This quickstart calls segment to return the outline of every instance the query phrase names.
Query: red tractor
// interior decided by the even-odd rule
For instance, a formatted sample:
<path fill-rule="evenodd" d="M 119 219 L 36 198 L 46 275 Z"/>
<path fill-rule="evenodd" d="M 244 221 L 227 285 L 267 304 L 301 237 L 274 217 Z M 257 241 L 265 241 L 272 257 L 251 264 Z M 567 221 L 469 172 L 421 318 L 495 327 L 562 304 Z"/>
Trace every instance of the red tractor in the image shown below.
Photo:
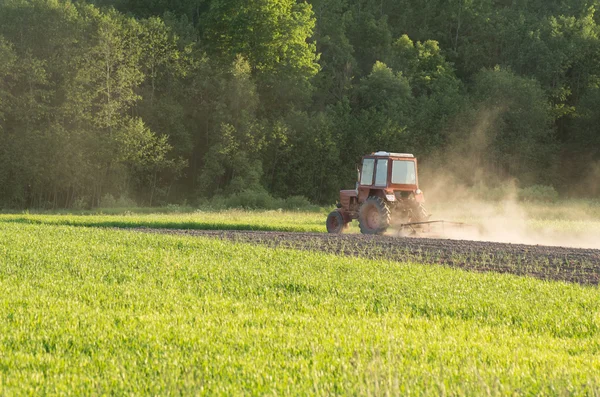
<path fill-rule="evenodd" d="M 341 233 L 353 219 L 358 219 L 361 233 L 366 234 L 383 234 L 390 226 L 393 218 L 399 220 L 403 224 L 414 224 L 428 221 L 429 216 L 424 206 L 424 195 L 418 186 L 417 159 L 411 154 L 406 154 L 383 152 L 377 152 L 363 157 L 355 190 L 341 190 L 340 195 L 340 201 L 337 209 L 329 214 L 326 223 L 328 233 Z"/>

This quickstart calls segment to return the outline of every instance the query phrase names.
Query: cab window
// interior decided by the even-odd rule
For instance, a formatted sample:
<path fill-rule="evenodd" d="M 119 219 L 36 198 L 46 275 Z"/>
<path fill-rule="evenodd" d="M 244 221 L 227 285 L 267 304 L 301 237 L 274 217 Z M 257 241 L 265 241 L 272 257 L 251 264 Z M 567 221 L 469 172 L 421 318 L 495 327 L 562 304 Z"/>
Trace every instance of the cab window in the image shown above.
<path fill-rule="evenodd" d="M 373 159 L 364 159 L 362 168 L 361 179 L 361 184 L 369 186 L 373 184 L 373 179 L 375 160 Z"/>
<path fill-rule="evenodd" d="M 394 160 L 392 168 L 392 184 L 411 185 L 416 185 L 416 172 L 415 161 Z"/>
<path fill-rule="evenodd" d="M 377 164 L 376 177 L 375 186 L 381 187 L 383 186 L 387 186 L 388 163 L 388 159 L 378 159 Z"/>

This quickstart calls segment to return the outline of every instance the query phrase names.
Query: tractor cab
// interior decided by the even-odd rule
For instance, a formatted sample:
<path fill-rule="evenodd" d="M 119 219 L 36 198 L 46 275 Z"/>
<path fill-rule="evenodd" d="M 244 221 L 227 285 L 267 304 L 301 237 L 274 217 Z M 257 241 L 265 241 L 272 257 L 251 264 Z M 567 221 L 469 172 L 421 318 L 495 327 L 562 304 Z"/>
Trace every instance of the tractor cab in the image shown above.
<path fill-rule="evenodd" d="M 418 187 L 417 160 L 413 154 L 381 152 L 377 152 L 370 155 L 363 157 L 359 175 L 358 188 L 357 186 L 359 200 L 362 201 L 371 196 L 379 196 L 392 202 L 398 199 L 407 198 L 412 194 L 416 197 L 422 198 L 422 194 Z"/>
<path fill-rule="evenodd" d="M 418 173 L 417 160 L 414 155 L 410 154 L 379 151 L 363 157 L 362 162 L 359 168 L 357 185 L 355 190 L 341 190 L 340 195 L 340 201 L 337 209 L 328 216 L 327 223 L 327 228 L 330 233 L 340 233 L 354 219 L 358 219 L 361 232 L 365 234 L 383 234 L 389 226 L 393 216 L 406 222 L 420 222 L 428 220 L 429 216 L 424 207 L 424 197 L 418 185 Z"/>

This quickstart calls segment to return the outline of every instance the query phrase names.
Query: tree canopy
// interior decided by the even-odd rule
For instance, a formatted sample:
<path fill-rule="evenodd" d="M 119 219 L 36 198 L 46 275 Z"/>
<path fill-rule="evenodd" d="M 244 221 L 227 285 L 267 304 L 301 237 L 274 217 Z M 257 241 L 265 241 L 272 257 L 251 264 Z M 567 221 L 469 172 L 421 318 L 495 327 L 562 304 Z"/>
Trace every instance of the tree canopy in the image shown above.
<path fill-rule="evenodd" d="M 600 53 L 599 0 L 452 1 L 382 0 L 101 0 L 73 2 L 66 0 L 1 0 L 0 5 L 0 207 L 70 208 L 100 205 L 104 197 L 129 198 L 143 205 L 190 202 L 249 191 L 283 197 L 303 195 L 318 203 L 333 203 L 340 189 L 354 185 L 356 163 L 363 154 L 379 150 L 415 152 L 425 167 L 459 168 L 452 156 L 470 157 L 486 172 L 516 180 L 520 185 L 551 184 L 566 195 L 599 196 L 600 183 L 594 183 L 600 168 Z M 477 183 L 467 175 L 464 183 Z"/>

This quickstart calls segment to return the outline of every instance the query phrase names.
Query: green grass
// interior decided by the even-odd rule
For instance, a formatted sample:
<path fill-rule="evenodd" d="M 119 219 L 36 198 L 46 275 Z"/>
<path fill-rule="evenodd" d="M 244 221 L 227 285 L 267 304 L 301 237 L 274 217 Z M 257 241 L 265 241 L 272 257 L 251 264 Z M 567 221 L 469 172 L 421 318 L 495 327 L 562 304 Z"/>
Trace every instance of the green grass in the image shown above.
<path fill-rule="evenodd" d="M 329 255 L 228 243 L 216 240 L 62 226 L 2 223 L 0 227 L 0 395 L 26 394 L 123 395 L 207 394 L 212 395 L 320 395 L 341 394 L 384 395 L 463 394 L 470 395 L 597 394 L 600 390 L 600 293 L 599 289 L 495 274 L 474 274 L 435 266 L 344 258 Z"/>
<path fill-rule="evenodd" d="M 79 226 L 131 228 L 136 227 L 220 230 L 244 230 L 306 232 L 326 232 L 325 221 L 330 208 L 319 211 L 288 211 L 276 210 L 270 211 L 228 210 L 223 211 L 201 210 L 174 206 L 162 208 L 112 209 L 102 209 L 91 211 L 24 213 L 10 213 L 0 214 L 0 222 L 12 222 Z M 523 232 L 529 231 L 559 234 L 587 235 L 600 234 L 600 204 L 592 201 L 566 201 L 554 204 L 520 203 L 517 213 L 497 203 L 483 204 L 461 203 L 447 204 L 431 204 L 432 219 L 440 219 L 465 222 L 476 225 L 484 224 L 495 217 L 511 218 L 518 223 L 516 228 Z M 348 232 L 358 233 L 357 221 L 353 221 Z M 514 226 L 502 226 L 512 229 Z M 500 225 L 507 224 L 501 220 Z"/>
<path fill-rule="evenodd" d="M 269 231 L 308 232 L 326 232 L 325 223 L 327 213 L 302 212 L 227 210 L 219 212 L 205 211 L 198 211 L 187 213 L 172 213 L 166 214 L 156 213 L 146 214 L 124 213 L 119 215 L 98 213 L 86 215 L 76 214 L 6 214 L 0 215 L 0 222 L 9 223 L 25 223 L 79 226 L 133 228 L 138 227 L 213 230 L 246 230 Z"/>

